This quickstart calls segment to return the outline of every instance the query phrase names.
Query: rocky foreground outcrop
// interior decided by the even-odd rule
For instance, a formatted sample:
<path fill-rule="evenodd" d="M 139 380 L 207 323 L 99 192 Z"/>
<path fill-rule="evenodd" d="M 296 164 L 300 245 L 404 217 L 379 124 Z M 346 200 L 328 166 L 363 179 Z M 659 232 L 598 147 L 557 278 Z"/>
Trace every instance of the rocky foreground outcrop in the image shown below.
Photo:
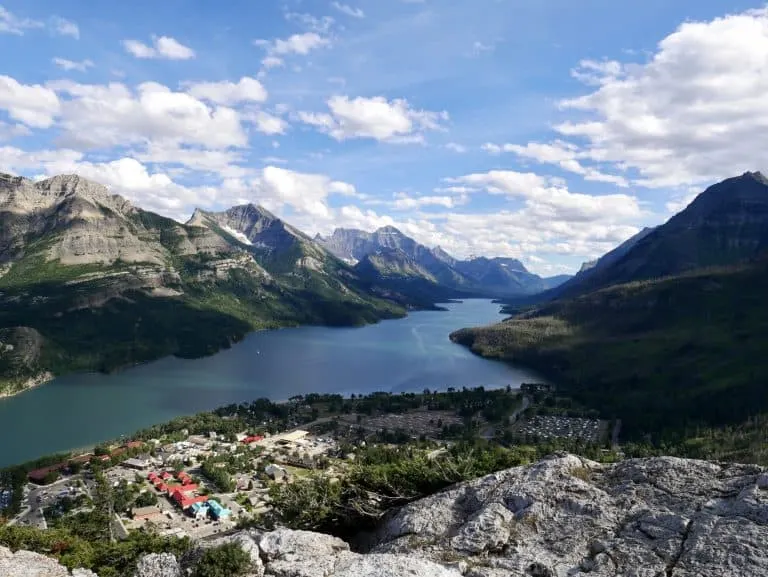
<path fill-rule="evenodd" d="M 251 577 L 296 577 L 561 577 L 581 575 L 596 577 L 740 577 L 768 575 L 768 475 L 762 467 L 669 458 L 629 460 L 613 465 L 602 465 L 570 455 L 553 457 L 531 466 L 513 468 L 460 485 L 404 507 L 382 524 L 367 554 L 351 552 L 348 544 L 334 537 L 301 531 L 280 530 L 268 533 L 241 533 L 224 539 L 237 541 L 252 557 Z M 180 562 L 169 555 L 150 555 L 143 559 L 135 577 L 182 577 L 194 564 L 194 556 Z M 37 572 L 2 572 L 22 554 L 11 556 L 0 548 L 0 576 L 50 574 Z M 32 554 L 24 554 L 22 561 L 32 560 Z"/>

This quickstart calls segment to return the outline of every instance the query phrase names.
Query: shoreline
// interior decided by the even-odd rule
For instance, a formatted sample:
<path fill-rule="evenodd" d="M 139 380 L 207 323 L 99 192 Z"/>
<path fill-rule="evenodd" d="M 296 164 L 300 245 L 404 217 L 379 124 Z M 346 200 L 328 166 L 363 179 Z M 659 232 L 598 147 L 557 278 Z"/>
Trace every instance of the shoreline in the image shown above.
<path fill-rule="evenodd" d="M 58 376 L 50 371 L 45 371 L 43 372 L 31 377 L 24 381 L 20 388 L 9 391 L 0 391 L 0 400 L 10 398 L 20 394 L 22 394 L 47 383 L 55 379 Z"/>

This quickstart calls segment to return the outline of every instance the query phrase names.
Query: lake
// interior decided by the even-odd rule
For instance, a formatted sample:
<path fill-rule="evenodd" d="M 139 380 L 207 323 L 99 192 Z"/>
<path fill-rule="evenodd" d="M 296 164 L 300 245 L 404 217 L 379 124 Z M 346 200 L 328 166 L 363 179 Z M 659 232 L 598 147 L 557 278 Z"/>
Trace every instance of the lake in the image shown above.
<path fill-rule="evenodd" d="M 109 375 L 99 373 L 68 375 L 17 396 L 0 400 L 0 467 L 22 462 L 50 453 L 93 445 L 183 415 L 262 397 L 278 401 L 309 392 L 355 394 L 379 391 L 395 392 L 482 386 L 490 388 L 541 380 L 535 373 L 478 357 L 448 339 L 449 333 L 460 328 L 500 321 L 500 306 L 485 299 L 445 305 L 449 312 L 414 312 L 404 319 L 386 321 L 361 328 L 304 327 L 252 333 L 230 349 L 202 359 L 186 360 L 169 357 Z"/>

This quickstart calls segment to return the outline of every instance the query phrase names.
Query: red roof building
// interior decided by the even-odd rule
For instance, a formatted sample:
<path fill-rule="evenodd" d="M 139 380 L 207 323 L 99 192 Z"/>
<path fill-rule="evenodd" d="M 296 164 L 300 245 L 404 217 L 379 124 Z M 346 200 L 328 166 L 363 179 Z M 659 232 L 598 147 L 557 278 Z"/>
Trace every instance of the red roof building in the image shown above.
<path fill-rule="evenodd" d="M 148 480 L 152 483 L 154 483 L 158 478 L 157 474 L 153 472 L 150 472 L 148 476 Z"/>
<path fill-rule="evenodd" d="M 172 475 L 166 471 L 164 471 L 164 472 L 160 474 L 160 476 L 163 480 L 167 480 L 172 478 L 174 476 Z"/>
<path fill-rule="evenodd" d="M 172 497 L 175 502 L 183 509 L 189 508 L 192 504 L 200 502 L 204 502 L 208 500 L 208 496 L 199 496 L 193 497 L 186 495 L 180 491 L 174 492 Z"/>
<path fill-rule="evenodd" d="M 125 447 L 129 449 L 139 448 L 143 446 L 143 443 L 140 441 L 131 441 L 126 444 Z"/>
<path fill-rule="evenodd" d="M 245 444 L 249 444 L 263 440 L 265 438 L 262 436 L 256 435 L 254 436 L 249 436 L 242 440 L 241 442 Z"/>

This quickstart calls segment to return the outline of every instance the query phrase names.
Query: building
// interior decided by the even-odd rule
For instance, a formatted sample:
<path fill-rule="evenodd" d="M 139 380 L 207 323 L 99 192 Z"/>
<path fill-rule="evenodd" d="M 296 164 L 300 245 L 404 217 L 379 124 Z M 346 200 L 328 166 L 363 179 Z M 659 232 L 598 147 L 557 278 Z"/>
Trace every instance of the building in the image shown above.
<path fill-rule="evenodd" d="M 300 440 L 309 435 L 309 431 L 300 430 L 296 430 L 291 432 L 280 435 L 275 441 L 281 444 L 287 444 L 294 443 Z"/>
<path fill-rule="evenodd" d="M 208 504 L 210 512 L 214 519 L 220 520 L 230 518 L 232 511 L 222 506 L 218 501 L 210 500 Z"/>
<path fill-rule="evenodd" d="M 264 437 L 260 435 L 255 435 L 251 436 L 247 436 L 240 440 L 243 444 L 247 444 L 248 445 L 253 443 L 263 441 Z"/>
<path fill-rule="evenodd" d="M 208 501 L 208 497 L 203 495 L 199 496 L 193 496 L 189 494 L 179 491 L 175 491 L 172 496 L 173 501 L 183 510 L 187 509 L 196 503 L 202 503 Z"/>
<path fill-rule="evenodd" d="M 287 479 L 289 475 L 288 471 L 284 468 L 276 464 L 272 463 L 265 467 L 265 473 L 269 476 L 276 481 L 281 481 Z"/>
<path fill-rule="evenodd" d="M 137 521 L 152 521 L 162 517 L 163 514 L 161 508 L 155 505 L 155 506 L 142 507 L 133 509 L 132 514 L 133 519 Z"/>
<path fill-rule="evenodd" d="M 209 514 L 210 510 L 209 506 L 207 502 L 196 502 L 191 505 L 189 511 L 192 516 L 197 519 L 202 519 L 206 518 Z"/>
<path fill-rule="evenodd" d="M 143 470 L 147 469 L 150 465 L 149 459 L 135 458 L 129 458 L 122 463 L 122 465 L 128 468 L 139 470 Z"/>

